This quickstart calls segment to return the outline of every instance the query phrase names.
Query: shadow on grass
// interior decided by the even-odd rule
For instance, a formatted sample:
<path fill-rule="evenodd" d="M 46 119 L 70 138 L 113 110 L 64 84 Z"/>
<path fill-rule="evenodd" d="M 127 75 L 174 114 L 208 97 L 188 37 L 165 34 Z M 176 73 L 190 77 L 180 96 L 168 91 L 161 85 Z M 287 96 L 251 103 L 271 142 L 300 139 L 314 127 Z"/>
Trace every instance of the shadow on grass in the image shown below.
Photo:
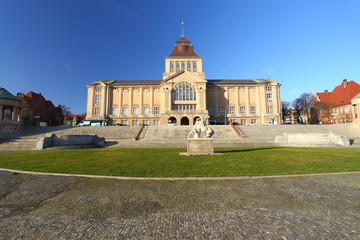
<path fill-rule="evenodd" d="M 282 147 L 265 147 L 263 148 L 256 148 L 236 150 L 230 150 L 218 151 L 215 152 L 219 153 L 224 153 L 239 152 L 249 152 L 253 151 L 266 150 L 276 149 L 280 149 Z"/>

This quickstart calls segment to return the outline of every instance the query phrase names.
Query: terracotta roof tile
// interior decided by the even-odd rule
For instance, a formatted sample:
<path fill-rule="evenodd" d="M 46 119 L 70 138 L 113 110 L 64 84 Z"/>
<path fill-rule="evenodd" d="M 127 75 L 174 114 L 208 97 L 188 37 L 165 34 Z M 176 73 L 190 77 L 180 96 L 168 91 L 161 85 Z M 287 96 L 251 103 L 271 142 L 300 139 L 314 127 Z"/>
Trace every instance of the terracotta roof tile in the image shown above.
<path fill-rule="evenodd" d="M 360 85 L 353 81 L 346 82 L 348 81 L 344 80 L 342 84 L 335 87 L 333 91 L 332 92 L 328 92 L 326 91 L 321 93 L 317 93 L 318 96 L 321 102 L 334 104 L 338 106 L 350 104 L 353 97 L 360 93 Z"/>

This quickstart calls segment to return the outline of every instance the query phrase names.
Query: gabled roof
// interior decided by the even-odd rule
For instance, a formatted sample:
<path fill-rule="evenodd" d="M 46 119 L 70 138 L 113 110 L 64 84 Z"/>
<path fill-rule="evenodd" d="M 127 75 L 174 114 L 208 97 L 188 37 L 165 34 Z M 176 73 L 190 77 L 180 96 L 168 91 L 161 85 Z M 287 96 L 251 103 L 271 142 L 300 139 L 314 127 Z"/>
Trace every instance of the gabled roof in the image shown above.
<path fill-rule="evenodd" d="M 334 104 L 337 106 L 346 105 L 351 103 L 351 99 L 355 96 L 360 93 L 360 85 L 353 81 L 349 81 L 348 83 L 346 79 L 341 84 L 337 86 L 336 86 L 332 92 L 330 92 L 326 91 L 321 93 L 317 93 L 318 96 L 321 102 L 330 104 Z"/>
<path fill-rule="evenodd" d="M 21 101 L 13 95 L 4 88 L 0 88 L 0 99 L 8 99 L 10 100 Z"/>

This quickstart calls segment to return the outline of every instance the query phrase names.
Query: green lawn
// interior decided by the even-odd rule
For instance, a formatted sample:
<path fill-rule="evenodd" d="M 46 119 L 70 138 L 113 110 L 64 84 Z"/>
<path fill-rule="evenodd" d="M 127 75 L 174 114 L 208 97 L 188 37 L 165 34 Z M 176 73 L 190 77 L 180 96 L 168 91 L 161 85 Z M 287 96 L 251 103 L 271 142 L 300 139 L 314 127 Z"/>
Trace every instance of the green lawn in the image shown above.
<path fill-rule="evenodd" d="M 259 148 L 219 148 L 214 151 L 223 153 L 223 155 L 211 156 L 179 156 L 179 152 L 186 152 L 186 149 L 128 149 L 116 148 L 88 149 L 53 151 L 37 151 L 0 155 L 0 167 L 13 169 L 46 172 L 87 174 L 121 176 L 148 177 L 191 177 L 214 176 L 253 176 L 266 175 L 337 172 L 350 171 L 360 171 L 360 149 L 336 148 L 302 148 L 280 147 L 263 147 Z"/>

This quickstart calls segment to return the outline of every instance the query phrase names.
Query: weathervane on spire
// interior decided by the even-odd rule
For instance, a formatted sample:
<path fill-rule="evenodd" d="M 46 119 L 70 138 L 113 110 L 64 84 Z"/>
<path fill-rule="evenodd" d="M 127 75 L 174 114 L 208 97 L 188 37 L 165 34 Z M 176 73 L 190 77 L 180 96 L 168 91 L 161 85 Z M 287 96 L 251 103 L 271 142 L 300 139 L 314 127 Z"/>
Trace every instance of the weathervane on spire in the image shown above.
<path fill-rule="evenodd" d="M 180 36 L 184 37 L 185 36 L 184 33 L 184 22 L 183 19 L 181 24 L 182 26 L 182 35 Z"/>

